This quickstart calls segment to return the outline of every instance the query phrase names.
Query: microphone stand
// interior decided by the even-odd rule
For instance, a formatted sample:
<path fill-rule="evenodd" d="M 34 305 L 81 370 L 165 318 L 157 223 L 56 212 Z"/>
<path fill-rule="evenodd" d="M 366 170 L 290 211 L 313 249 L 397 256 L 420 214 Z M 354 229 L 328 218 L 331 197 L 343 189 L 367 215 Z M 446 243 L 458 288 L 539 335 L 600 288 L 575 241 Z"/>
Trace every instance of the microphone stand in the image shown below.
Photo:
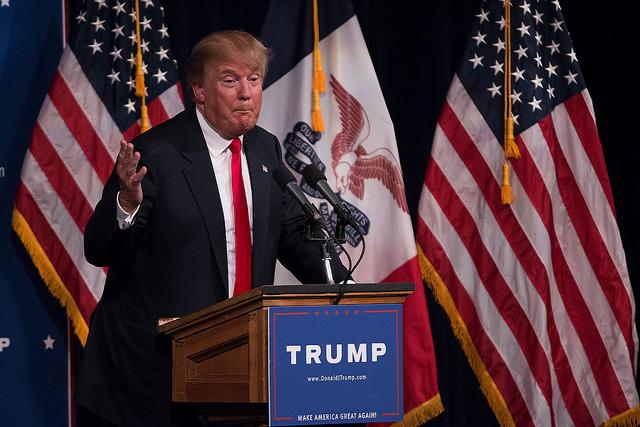
<path fill-rule="evenodd" d="M 350 224 L 347 218 L 342 216 L 338 215 L 335 231 L 334 237 L 335 241 L 341 244 L 346 243 L 345 230 L 346 226 Z M 346 277 L 345 280 L 341 280 L 338 284 L 338 294 L 334 300 L 332 305 L 338 305 L 345 293 L 346 289 L 345 283 L 346 285 Z"/>
<path fill-rule="evenodd" d="M 326 280 L 327 280 L 327 284 L 335 284 L 333 277 L 330 263 L 331 257 L 327 248 L 328 239 L 324 239 L 326 240 L 321 244 L 323 255 L 322 259 L 324 264 Z"/>
<path fill-rule="evenodd" d="M 342 244 L 346 243 L 345 233 L 345 229 L 348 224 L 349 226 L 348 220 L 345 218 L 338 216 L 338 219 L 336 225 L 335 233 L 335 237 L 334 237 L 336 241 Z"/>
<path fill-rule="evenodd" d="M 325 272 L 326 284 L 335 284 L 331 268 L 331 259 L 330 253 L 327 246 L 331 238 L 328 233 L 322 225 L 319 226 L 322 232 L 322 236 L 314 235 L 313 230 L 312 222 L 309 220 L 307 223 L 305 235 L 305 241 L 310 242 L 315 242 L 319 243 L 322 249 L 322 259 L 323 265 Z"/>

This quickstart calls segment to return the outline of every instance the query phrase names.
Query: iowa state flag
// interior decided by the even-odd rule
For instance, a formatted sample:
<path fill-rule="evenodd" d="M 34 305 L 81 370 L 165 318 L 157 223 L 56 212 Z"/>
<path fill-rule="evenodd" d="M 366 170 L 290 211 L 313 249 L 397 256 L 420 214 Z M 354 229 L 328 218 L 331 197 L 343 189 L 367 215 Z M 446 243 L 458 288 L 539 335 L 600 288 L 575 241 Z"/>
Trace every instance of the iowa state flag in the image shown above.
<path fill-rule="evenodd" d="M 313 1 L 272 1 L 263 29 L 262 40 L 272 49 L 273 59 L 266 81 L 260 125 L 277 135 L 283 146 L 284 162 L 298 175 L 307 164 L 313 163 L 324 171 L 332 188 L 337 189 L 341 198 L 364 230 L 367 248 L 362 263 L 353 275 L 357 282 L 414 282 L 417 290 L 406 301 L 404 308 L 404 425 L 417 426 L 443 411 L 438 392 L 435 359 L 423 285 L 420 275 L 412 227 L 407 205 L 393 126 L 351 2 L 319 2 L 319 45 L 323 70 L 326 76 L 326 91 L 320 95 L 320 110 L 323 116 L 324 132 L 312 131 L 312 94 L 314 30 Z M 336 214 L 320 195 L 302 181 L 301 186 L 313 202 L 317 204 L 330 227 L 336 225 Z M 345 248 L 355 260 L 363 249 L 360 237 L 348 227 Z M 291 283 L 294 279 L 283 269 L 278 270 L 276 283 Z"/>

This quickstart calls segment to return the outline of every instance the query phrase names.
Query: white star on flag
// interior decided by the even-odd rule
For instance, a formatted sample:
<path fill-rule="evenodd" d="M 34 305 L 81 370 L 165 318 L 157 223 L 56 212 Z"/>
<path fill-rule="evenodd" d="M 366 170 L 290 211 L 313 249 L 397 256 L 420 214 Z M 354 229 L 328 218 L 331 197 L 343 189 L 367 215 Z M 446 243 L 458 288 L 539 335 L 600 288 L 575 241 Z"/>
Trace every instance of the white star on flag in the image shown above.
<path fill-rule="evenodd" d="M 524 37 L 525 34 L 530 36 L 529 31 L 530 26 L 524 24 L 524 21 L 518 29 L 516 30 L 520 32 L 520 37 Z"/>
<path fill-rule="evenodd" d="M 125 104 L 126 109 L 127 107 L 128 113 L 136 112 L 135 105 L 134 101 L 130 99 L 128 103 Z"/>
<path fill-rule="evenodd" d="M 105 22 L 105 20 L 101 20 L 97 17 L 96 16 L 96 20 L 90 24 L 95 26 L 95 30 L 96 32 L 101 29 L 104 30 L 104 26 L 103 25 Z"/>
<path fill-rule="evenodd" d="M 119 26 L 116 24 L 114 28 L 111 30 L 114 34 L 114 38 L 116 38 L 119 36 L 125 37 L 124 36 L 124 34 L 122 30 L 125 27 L 123 26 Z"/>
<path fill-rule="evenodd" d="M 534 111 L 537 109 L 542 110 L 540 106 L 541 100 L 537 100 L 534 96 L 532 102 L 528 102 L 529 106 L 530 104 L 532 108 L 532 111 Z"/>
<path fill-rule="evenodd" d="M 474 66 L 473 64 L 474 70 L 478 65 L 482 66 L 482 61 L 483 57 L 478 57 L 477 54 L 474 53 L 474 58 L 468 60 L 474 64 Z"/>
<path fill-rule="evenodd" d="M 546 47 L 550 49 L 550 55 L 552 55 L 559 52 L 559 48 L 560 44 L 555 42 L 556 41 L 552 41 L 550 45 L 546 46 Z"/>
<path fill-rule="evenodd" d="M 495 95 L 500 95 L 500 90 L 502 86 L 500 85 L 496 86 L 494 82 L 492 85 L 492 87 L 486 89 L 491 93 L 491 95 L 492 99 Z"/>
<path fill-rule="evenodd" d="M 500 63 L 496 60 L 494 65 L 490 66 L 494 71 L 494 75 L 496 75 L 499 73 L 503 73 L 503 63 Z"/>
<path fill-rule="evenodd" d="M 164 24 L 162 24 L 161 28 L 157 30 L 160 32 L 161 36 L 162 40 L 163 39 L 166 37 L 168 37 L 168 31 L 167 26 L 166 28 Z"/>
<path fill-rule="evenodd" d="M 121 53 L 122 49 L 115 49 L 115 47 L 114 46 L 114 50 L 109 53 L 113 58 L 114 62 L 115 61 L 118 59 L 122 59 Z"/>
<path fill-rule="evenodd" d="M 488 17 L 488 13 L 481 9 L 481 10 L 480 14 L 474 16 L 480 18 L 480 23 L 481 23 L 485 21 L 489 21 Z"/>
<path fill-rule="evenodd" d="M 522 92 L 516 92 L 515 89 L 512 93 L 512 103 L 514 104 L 517 102 L 521 102 L 521 100 L 520 98 L 522 94 Z"/>
<path fill-rule="evenodd" d="M 168 54 L 167 56 L 168 50 L 169 49 L 160 48 L 158 52 L 155 53 L 159 56 L 158 60 L 160 61 L 164 59 L 169 59 Z"/>
<path fill-rule="evenodd" d="M 99 47 L 104 43 L 100 42 L 100 43 L 95 40 L 94 38 L 94 43 L 89 45 L 87 46 L 91 48 L 92 48 L 92 53 L 94 54 L 99 51 L 100 52 L 102 52 L 102 49 Z"/>
<path fill-rule="evenodd" d="M 475 41 L 476 39 L 476 45 L 480 45 L 481 43 L 486 44 L 485 40 L 484 40 L 486 36 L 485 34 L 482 34 L 478 31 L 477 35 L 473 37 L 472 37 Z"/>
<path fill-rule="evenodd" d="M 569 74 L 564 76 L 567 80 L 567 84 L 571 84 L 572 83 L 576 84 L 577 82 L 576 78 L 578 74 L 569 72 Z"/>
<path fill-rule="evenodd" d="M 126 11 L 124 9 L 124 4 L 123 4 L 118 1 L 117 1 L 115 6 L 112 7 L 112 9 L 116 11 L 116 16 L 117 16 L 121 13 L 126 13 Z"/>
<path fill-rule="evenodd" d="M 147 18 L 146 18 L 139 23 L 143 26 L 142 30 L 144 31 L 151 28 L 151 19 Z"/>
<path fill-rule="evenodd" d="M 533 79 L 530 81 L 534 84 L 534 88 L 541 88 L 543 87 L 542 82 L 543 79 L 540 77 L 536 75 L 534 79 Z"/>
<path fill-rule="evenodd" d="M 160 69 L 158 69 L 157 73 L 153 75 L 157 79 L 157 83 L 159 83 L 162 81 L 167 81 L 166 77 L 164 76 L 168 73 L 166 72 L 164 72 Z"/>
<path fill-rule="evenodd" d="M 554 29 L 554 33 L 558 31 L 558 30 L 562 31 L 561 26 L 562 25 L 564 21 L 559 21 L 556 19 L 554 19 L 554 22 L 550 24 L 553 28 Z"/>
<path fill-rule="evenodd" d="M 112 70 L 111 74 L 108 74 L 107 76 L 110 80 L 111 84 L 114 84 L 117 80 L 118 82 L 120 81 L 119 76 L 120 72 L 119 71 L 117 72 L 112 69 L 111 72 Z"/>
<path fill-rule="evenodd" d="M 521 79 L 524 79 L 524 71 L 526 70 L 520 70 L 517 66 L 515 71 L 512 72 L 512 76 L 516 78 L 515 79 L 516 82 Z"/>
<path fill-rule="evenodd" d="M 524 55 L 524 57 L 528 57 L 528 54 L 527 56 L 526 52 L 528 48 L 521 45 L 520 45 L 519 49 L 513 51 L 516 52 L 518 55 L 518 59 L 521 59 Z"/>

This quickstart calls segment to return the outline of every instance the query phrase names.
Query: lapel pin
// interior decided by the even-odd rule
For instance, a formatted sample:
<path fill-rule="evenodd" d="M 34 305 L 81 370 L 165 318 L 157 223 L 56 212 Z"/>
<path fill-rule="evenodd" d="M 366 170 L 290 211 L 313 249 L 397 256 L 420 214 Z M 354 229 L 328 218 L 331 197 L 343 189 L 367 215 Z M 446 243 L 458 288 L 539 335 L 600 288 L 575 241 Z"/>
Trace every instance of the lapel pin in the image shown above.
<path fill-rule="evenodd" d="M 263 172 L 268 173 L 268 168 L 263 164 L 262 163 L 262 168 Z"/>

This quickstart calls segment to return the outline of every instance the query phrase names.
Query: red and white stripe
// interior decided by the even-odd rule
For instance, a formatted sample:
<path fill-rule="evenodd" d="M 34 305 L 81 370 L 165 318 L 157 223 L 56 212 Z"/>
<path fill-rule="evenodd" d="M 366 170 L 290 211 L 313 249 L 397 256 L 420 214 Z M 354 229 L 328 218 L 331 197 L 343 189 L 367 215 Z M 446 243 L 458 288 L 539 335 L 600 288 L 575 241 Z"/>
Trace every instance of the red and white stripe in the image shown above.
<path fill-rule="evenodd" d="M 633 324 L 635 308 L 613 206 L 613 201 L 596 128 L 591 101 L 586 90 L 561 104 L 548 116 L 515 138 L 523 157 L 512 162 L 511 185 L 517 200 L 510 206 L 500 205 L 500 186 L 504 151 L 458 79 L 454 77 L 436 132 L 419 208 L 418 242 L 447 287 L 457 311 L 469 331 L 472 342 L 517 425 L 597 425 L 639 404 L 634 381 L 638 347 L 637 335 Z"/>
<path fill-rule="evenodd" d="M 67 48 L 64 52 L 47 97 L 41 109 L 24 162 L 15 204 L 17 209 L 26 220 L 57 274 L 74 299 L 81 315 L 88 324 L 90 315 L 102 294 L 106 276 L 105 270 L 88 264 L 85 259 L 83 249 L 83 234 L 86 223 L 101 196 L 102 189 L 113 168 L 120 142 L 123 138 L 130 139 L 139 133 L 139 127 L 137 123 L 124 133 L 120 131 L 83 72 L 72 50 Z M 178 85 L 174 85 L 149 104 L 151 125 L 155 125 L 175 115 L 183 109 L 182 95 Z"/>

